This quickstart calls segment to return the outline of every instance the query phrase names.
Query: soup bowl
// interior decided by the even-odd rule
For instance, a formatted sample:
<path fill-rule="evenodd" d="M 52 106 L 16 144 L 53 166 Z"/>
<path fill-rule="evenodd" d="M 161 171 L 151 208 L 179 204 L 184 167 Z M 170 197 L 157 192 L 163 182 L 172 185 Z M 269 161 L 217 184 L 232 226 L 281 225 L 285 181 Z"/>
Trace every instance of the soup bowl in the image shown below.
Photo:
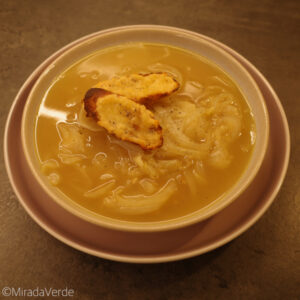
<path fill-rule="evenodd" d="M 177 28 L 151 25 L 134 25 L 105 30 L 81 39 L 76 42 L 55 60 L 41 75 L 30 92 L 23 112 L 21 137 L 23 148 L 27 162 L 36 180 L 48 195 L 56 202 L 69 212 L 84 220 L 107 228 L 124 231 L 139 231 L 150 232 L 176 229 L 202 221 L 214 215 L 234 201 L 245 190 L 255 177 L 264 159 L 268 145 L 269 131 L 269 122 L 267 109 L 262 95 L 254 80 L 242 65 L 226 52 L 201 37 L 197 33 Z M 98 214 L 81 206 L 52 185 L 42 172 L 39 157 L 36 148 L 35 133 L 36 119 L 42 99 L 49 88 L 62 72 L 81 59 L 96 51 L 130 42 L 160 43 L 182 48 L 202 56 L 215 64 L 228 74 L 237 85 L 247 101 L 253 115 L 256 127 L 256 138 L 252 154 L 245 170 L 235 184 L 223 195 L 204 207 L 198 210 L 180 217 L 162 221 L 149 221 L 145 222 L 125 221 Z"/>

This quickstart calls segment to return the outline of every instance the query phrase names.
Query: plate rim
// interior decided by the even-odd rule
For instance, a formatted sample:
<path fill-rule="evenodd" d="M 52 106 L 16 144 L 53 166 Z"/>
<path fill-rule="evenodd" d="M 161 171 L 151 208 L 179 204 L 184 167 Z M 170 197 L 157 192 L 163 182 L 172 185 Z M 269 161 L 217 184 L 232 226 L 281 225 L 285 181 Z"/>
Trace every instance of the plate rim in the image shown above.
<path fill-rule="evenodd" d="M 76 249 L 95 256 L 116 261 L 136 263 L 154 263 L 167 262 L 185 259 L 211 251 L 229 242 L 240 235 L 253 225 L 265 212 L 273 202 L 281 187 L 287 171 L 290 154 L 290 137 L 287 119 L 281 103 L 276 93 L 270 84 L 257 68 L 246 59 L 234 50 L 224 44 L 204 35 L 197 33 L 193 33 L 200 36 L 205 39 L 208 39 L 219 47 L 221 47 L 231 55 L 236 57 L 244 64 L 251 68 L 262 80 L 272 95 L 278 108 L 282 119 L 285 136 L 285 146 L 286 150 L 280 175 L 276 185 L 273 189 L 271 194 L 268 199 L 253 217 L 235 231 L 224 238 L 208 246 L 169 256 L 162 256 L 156 255 L 150 256 L 138 257 L 127 255 L 118 255 L 92 249 L 78 244 L 58 233 L 48 225 L 37 217 L 29 208 L 22 198 L 13 180 L 12 171 L 10 168 L 7 148 L 8 132 L 10 120 L 21 95 L 24 91 L 43 70 L 49 64 L 53 61 L 55 57 L 76 43 L 100 33 L 96 32 L 79 39 L 65 46 L 57 51 L 49 57 L 33 71 L 24 83 L 17 94 L 13 102 L 6 121 L 4 135 L 4 158 L 6 170 L 11 184 L 16 195 L 21 204 L 33 220 L 47 232 L 62 242 Z M 131 26 L 122 26 L 104 30 L 108 31 Z M 169 28 L 168 26 L 158 26 Z"/>

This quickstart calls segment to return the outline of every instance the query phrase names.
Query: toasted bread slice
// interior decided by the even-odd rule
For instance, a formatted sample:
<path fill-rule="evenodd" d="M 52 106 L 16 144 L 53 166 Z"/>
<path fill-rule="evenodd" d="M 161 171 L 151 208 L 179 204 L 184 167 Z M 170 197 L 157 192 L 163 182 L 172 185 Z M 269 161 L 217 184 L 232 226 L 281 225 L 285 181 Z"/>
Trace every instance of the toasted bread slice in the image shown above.
<path fill-rule="evenodd" d="M 87 116 L 93 117 L 97 122 L 101 126 L 108 130 L 108 132 L 114 134 L 120 139 L 132 142 L 140 145 L 143 149 L 148 150 L 155 149 L 163 145 L 162 129 L 151 111 L 147 109 L 144 105 L 139 104 L 125 97 L 98 88 L 94 88 L 89 90 L 86 94 L 84 101 L 85 110 L 87 111 Z"/>
<path fill-rule="evenodd" d="M 157 100 L 165 96 L 169 95 L 175 91 L 179 88 L 179 84 L 174 78 L 169 75 L 165 73 L 152 73 L 148 74 L 132 74 L 124 76 L 119 77 L 115 77 L 109 80 L 106 80 L 98 83 L 95 87 L 103 89 L 119 95 L 124 96 L 136 102 L 141 103 L 151 100 Z"/>

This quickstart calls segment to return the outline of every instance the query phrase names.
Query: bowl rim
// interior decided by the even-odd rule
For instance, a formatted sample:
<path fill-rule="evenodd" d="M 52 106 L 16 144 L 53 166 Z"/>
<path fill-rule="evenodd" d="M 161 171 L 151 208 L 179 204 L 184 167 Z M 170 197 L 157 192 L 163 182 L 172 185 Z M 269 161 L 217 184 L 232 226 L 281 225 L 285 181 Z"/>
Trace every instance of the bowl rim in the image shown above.
<path fill-rule="evenodd" d="M 99 31 L 82 37 L 70 43 L 58 50 L 58 52 L 64 50 L 58 57 L 54 59 L 48 67 L 40 74 L 32 88 L 25 104 L 22 116 L 21 127 L 21 133 L 22 145 L 26 161 L 32 173 L 37 181 L 46 193 L 58 204 L 72 214 L 88 222 L 111 229 L 116 230 L 130 232 L 155 232 L 173 230 L 188 226 L 205 220 L 222 210 L 240 196 L 250 184 L 257 174 L 261 166 L 268 148 L 269 140 L 269 116 L 264 98 L 257 84 L 245 67 L 235 58 L 223 49 L 209 40 L 204 39 L 202 35 L 192 31 L 175 27 L 148 24 L 146 25 L 132 25 L 115 27 Z M 197 211 L 177 218 L 164 221 L 142 222 L 124 221 L 103 216 L 92 212 L 84 208 L 76 209 L 64 201 L 45 184 L 35 167 L 33 162 L 34 158 L 30 155 L 27 143 L 25 125 L 28 121 L 28 114 L 31 96 L 42 80 L 47 74 L 52 65 L 63 60 L 69 53 L 98 38 L 106 34 L 114 33 L 117 31 L 128 31 L 132 30 L 156 30 L 167 33 L 181 33 L 185 35 L 198 40 L 221 53 L 232 63 L 239 67 L 255 89 L 259 96 L 264 118 L 264 125 L 266 138 L 264 139 L 259 153 L 252 171 L 241 187 L 229 198 L 225 201 L 223 201 L 214 209 L 205 214 L 197 215 Z M 54 52 L 50 57 L 55 56 Z M 89 214 L 84 214 L 85 210 Z"/>

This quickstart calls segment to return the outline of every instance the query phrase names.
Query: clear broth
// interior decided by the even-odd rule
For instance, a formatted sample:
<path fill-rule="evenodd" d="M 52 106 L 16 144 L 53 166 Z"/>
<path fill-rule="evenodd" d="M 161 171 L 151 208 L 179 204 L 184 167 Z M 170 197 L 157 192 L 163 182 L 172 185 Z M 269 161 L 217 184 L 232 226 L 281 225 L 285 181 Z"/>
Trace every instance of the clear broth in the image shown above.
<path fill-rule="evenodd" d="M 49 88 L 41 104 L 36 122 L 36 147 L 41 163 L 42 170 L 52 183 L 62 192 L 84 208 L 105 216 L 122 220 L 135 221 L 160 221 L 176 218 L 191 213 L 204 207 L 223 195 L 234 185 L 241 176 L 249 161 L 255 141 L 255 124 L 250 110 L 246 100 L 237 86 L 228 75 L 217 66 L 198 55 L 176 47 L 161 44 L 133 43 L 105 49 L 94 53 L 77 62 L 60 75 Z M 187 155 L 179 155 L 176 159 L 190 166 L 171 170 L 151 179 L 146 173 L 135 180 L 130 174 L 129 168 L 136 165 L 128 153 L 132 150 L 142 155 L 149 155 L 149 151 L 144 153 L 139 147 L 116 139 L 103 130 L 95 132 L 85 128 L 81 128 L 80 117 L 82 113 L 82 100 L 86 91 L 100 81 L 116 76 L 141 72 L 145 73 L 154 72 L 166 72 L 174 76 L 182 86 L 175 94 L 160 100 L 165 105 L 181 100 L 189 102 L 196 107 L 218 95 L 218 93 L 227 93 L 239 112 L 241 121 L 238 136 L 231 142 L 226 145 L 226 150 L 230 155 L 230 162 L 228 166 L 216 167 L 207 161 L 211 158 L 196 159 Z M 150 188 L 154 186 L 157 192 L 168 180 L 173 179 L 177 187 L 177 191 L 158 209 L 147 213 L 135 214 L 127 214 L 104 204 L 105 197 L 111 195 L 112 191 L 100 197 L 92 198 L 84 196 L 86 192 L 102 184 L 109 182 L 112 178 L 116 180 L 113 190 L 123 187 L 124 193 L 141 199 L 153 193 L 142 184 L 142 180 L 151 183 Z M 62 152 L 62 137 L 59 128 L 65 126 L 60 124 L 74 125 L 83 137 L 80 151 L 68 151 Z M 193 170 L 197 161 L 201 168 L 201 178 L 193 179 L 193 186 L 189 185 L 184 174 L 188 170 Z M 66 162 L 65 157 L 73 157 L 73 163 Z M 157 116 L 155 106 L 150 108 Z"/>

